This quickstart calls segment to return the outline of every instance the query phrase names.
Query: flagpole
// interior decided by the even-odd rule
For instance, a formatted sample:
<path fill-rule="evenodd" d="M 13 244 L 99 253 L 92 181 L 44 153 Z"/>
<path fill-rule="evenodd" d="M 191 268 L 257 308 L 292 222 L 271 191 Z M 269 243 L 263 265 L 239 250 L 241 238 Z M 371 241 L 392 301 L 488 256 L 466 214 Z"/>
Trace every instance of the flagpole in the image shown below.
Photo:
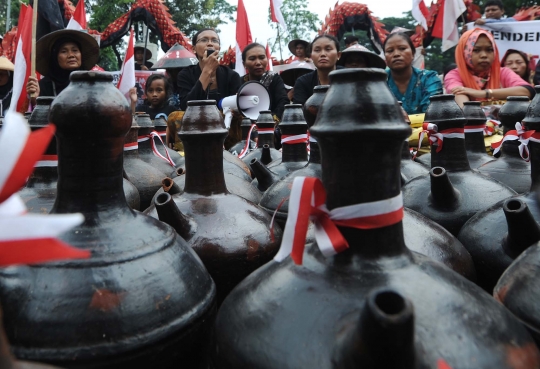
<path fill-rule="evenodd" d="M 279 47 L 280 55 L 281 62 L 283 62 L 282 51 L 281 43 L 280 30 L 279 23 L 277 26 L 278 43 Z"/>
<path fill-rule="evenodd" d="M 32 77 L 36 77 L 35 71 L 36 47 L 36 34 L 38 10 L 38 0 L 34 0 L 33 5 L 34 5 L 33 9 L 32 24 L 32 34 L 31 57 L 31 69 L 30 74 Z M 34 95 L 33 93 L 31 97 L 35 97 L 35 93 Z"/>
<path fill-rule="evenodd" d="M 141 65 L 145 66 L 146 64 L 146 54 L 148 39 L 149 31 L 149 27 L 145 24 L 146 31 L 145 38 L 145 47 L 143 53 L 143 64 Z"/>

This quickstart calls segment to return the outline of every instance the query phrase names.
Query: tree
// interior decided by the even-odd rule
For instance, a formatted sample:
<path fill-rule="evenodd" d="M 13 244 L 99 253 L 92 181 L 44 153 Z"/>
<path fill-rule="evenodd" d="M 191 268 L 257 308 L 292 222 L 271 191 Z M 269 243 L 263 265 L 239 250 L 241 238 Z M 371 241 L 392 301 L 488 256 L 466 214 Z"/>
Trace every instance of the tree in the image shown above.
<path fill-rule="evenodd" d="M 297 39 L 302 39 L 308 41 L 312 40 L 321 24 L 321 21 L 316 13 L 310 12 L 307 8 L 306 0 L 284 0 L 281 9 L 287 28 L 287 32 L 282 32 L 281 27 L 279 36 L 271 43 L 271 48 L 272 52 L 283 51 L 287 52 L 287 45 L 290 40 Z M 277 31 L 279 26 L 276 22 L 272 24 L 269 11 L 269 21 L 271 24 L 272 29 Z"/>
<path fill-rule="evenodd" d="M 19 13 L 20 9 L 20 0 L 8 0 L 0 2 L 0 14 L 7 14 L 7 1 L 11 1 L 10 20 L 10 30 L 13 26 L 17 26 Z M 0 34 L 4 34 L 6 31 L 6 22 L 7 18 L 4 16 L 0 18 Z"/>

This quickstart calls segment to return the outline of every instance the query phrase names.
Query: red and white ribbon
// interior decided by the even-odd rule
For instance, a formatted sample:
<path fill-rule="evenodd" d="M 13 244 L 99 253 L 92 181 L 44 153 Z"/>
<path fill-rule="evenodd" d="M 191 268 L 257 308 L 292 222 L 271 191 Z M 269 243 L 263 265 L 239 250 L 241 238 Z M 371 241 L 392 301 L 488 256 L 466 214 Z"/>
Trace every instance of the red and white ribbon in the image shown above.
<path fill-rule="evenodd" d="M 425 122 L 423 125 L 423 130 L 419 134 L 419 139 L 417 151 L 420 150 L 423 138 L 427 134 L 430 142 L 430 146 L 436 144 L 437 146 L 436 153 L 442 151 L 444 138 L 454 138 L 465 139 L 464 128 L 452 128 L 444 130 L 439 132 L 436 124 Z"/>
<path fill-rule="evenodd" d="M 160 136 L 156 131 L 153 131 L 149 133 L 151 134 L 140 136 L 138 138 L 138 142 L 144 142 L 150 140 L 152 150 L 154 154 L 155 155 L 160 158 L 166 161 L 173 167 L 175 167 L 175 164 L 168 152 L 166 146 Z M 157 138 L 164 148 L 166 156 L 164 156 L 160 153 L 158 149 L 155 140 L 152 138 Z"/>
<path fill-rule="evenodd" d="M 319 248 L 323 254 L 328 257 L 343 251 L 349 247 L 348 243 L 339 230 L 338 226 L 362 229 L 373 229 L 380 228 L 395 224 L 401 221 L 403 217 L 403 202 L 401 193 L 393 198 L 372 202 L 336 208 L 330 211 L 326 207 L 326 193 L 321 181 L 317 178 L 305 177 L 296 177 L 293 182 L 289 203 L 289 212 L 280 249 L 274 259 L 279 262 L 290 256 L 296 264 L 302 264 L 306 236 L 310 218 L 315 224 L 315 237 Z"/>
<path fill-rule="evenodd" d="M 305 144 L 308 142 L 308 135 L 306 134 L 301 134 L 297 135 L 282 135 L 281 143 L 284 144 L 296 144 L 300 143 Z"/>
<path fill-rule="evenodd" d="M 251 140 L 251 136 L 252 132 L 256 126 L 256 124 L 252 124 L 248 133 L 245 145 L 244 146 L 244 147 L 238 156 L 241 159 L 246 156 L 249 153 L 250 149 L 249 151 Z"/>
<path fill-rule="evenodd" d="M 274 134 L 274 128 L 257 128 L 257 131 L 259 135 L 262 134 Z"/>
<path fill-rule="evenodd" d="M 497 120 L 493 119 L 488 119 L 487 122 L 490 122 L 496 126 L 501 126 L 501 122 Z"/>
<path fill-rule="evenodd" d="M 493 155 L 498 154 L 504 142 L 517 140 L 520 142 L 519 149 L 520 156 L 526 161 L 529 162 L 529 155 L 528 142 L 535 132 L 534 130 L 526 131 L 524 127 L 520 122 L 516 122 L 515 126 L 516 130 L 511 130 L 506 133 L 501 141 L 495 142 L 491 144 L 493 150 Z"/>
<path fill-rule="evenodd" d="M 469 133 L 476 133 L 481 132 L 486 136 L 491 136 L 495 132 L 494 128 L 491 127 L 486 124 L 483 124 L 479 125 L 467 125 L 464 127 L 464 131 L 466 134 Z"/>
<path fill-rule="evenodd" d="M 138 150 L 138 142 L 131 142 L 133 143 L 128 143 L 124 144 L 124 151 Z"/>
<path fill-rule="evenodd" d="M 57 167 L 58 165 L 58 156 L 56 155 L 42 155 L 39 161 L 36 162 L 35 167 Z"/>

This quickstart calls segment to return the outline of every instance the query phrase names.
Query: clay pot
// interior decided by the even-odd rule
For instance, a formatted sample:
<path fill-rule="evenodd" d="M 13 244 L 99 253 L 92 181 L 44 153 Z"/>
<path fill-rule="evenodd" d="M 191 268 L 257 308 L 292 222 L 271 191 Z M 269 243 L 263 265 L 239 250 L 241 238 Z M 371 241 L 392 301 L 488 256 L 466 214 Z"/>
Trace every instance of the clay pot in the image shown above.
<path fill-rule="evenodd" d="M 30 176 L 24 188 L 20 190 L 18 194 L 23 200 L 29 212 L 46 214 L 50 212 L 53 207 L 56 197 L 56 190 L 58 178 L 58 162 L 56 138 L 52 137 L 48 147 L 41 160 L 36 163 L 35 170 Z M 49 108 L 55 97 L 38 97 L 36 106 L 29 118 L 29 124 L 32 130 L 36 130 L 45 126 L 49 123 Z M 133 209 L 140 210 L 140 199 L 138 191 L 136 187 L 124 178 L 123 185 L 124 193 L 129 206 Z"/>
<path fill-rule="evenodd" d="M 318 111 L 330 86 L 328 85 L 320 85 L 313 88 L 313 93 L 309 99 L 305 102 L 302 108 L 303 110 L 305 120 L 309 127 L 313 126 L 317 117 Z"/>
<path fill-rule="evenodd" d="M 133 119 L 131 128 L 125 138 L 124 147 L 124 163 L 123 165 L 125 176 L 130 182 L 134 184 L 138 191 L 140 196 L 140 203 L 142 211 L 151 205 L 151 201 L 154 195 L 161 187 L 161 182 L 165 175 L 159 170 L 150 164 L 142 160 L 139 154 L 138 136 L 139 128 L 137 124 L 137 120 Z"/>
<path fill-rule="evenodd" d="M 175 204 L 183 215 L 192 219 L 196 225 L 196 229 L 192 235 L 185 234 L 189 245 L 198 253 L 216 283 L 220 302 L 228 294 L 231 289 L 250 273 L 270 260 L 277 251 L 281 237 L 281 229 L 276 225 L 273 231 L 274 239 L 272 239 L 270 227 L 271 217 L 254 204 L 230 193 L 227 189 L 223 170 L 223 143 L 228 132 L 213 99 L 208 101 L 190 101 L 183 119 L 182 127 L 179 133 L 185 148 L 186 168 L 184 193 L 173 195 L 171 205 Z M 154 205 L 145 212 L 154 217 L 159 216 Z"/>
<path fill-rule="evenodd" d="M 540 227 L 537 223 L 540 219 L 540 208 L 534 190 L 540 187 L 540 143 L 533 141 L 528 142 L 531 172 L 530 180 L 531 188 L 527 192 L 496 204 L 484 211 L 478 213 L 467 222 L 459 234 L 459 239 L 471 253 L 478 273 L 478 284 L 490 293 L 503 273 L 518 256 L 527 248 L 540 240 Z M 539 96 L 535 97 L 523 119 L 526 129 L 540 132 L 540 113 Z"/>
<path fill-rule="evenodd" d="M 534 244 L 524 251 L 508 268 L 502 275 L 495 287 L 493 292 L 493 296 L 517 317 L 527 328 L 536 341 L 537 345 L 540 345 L 540 312 L 538 308 L 538 302 L 540 299 L 540 290 L 538 284 L 538 278 L 540 278 L 540 244 Z"/>
<path fill-rule="evenodd" d="M 231 147 L 228 151 L 234 155 L 237 156 L 244 150 L 252 124 L 251 120 L 248 118 L 243 118 L 241 125 L 242 136 L 242 140 Z M 246 152 L 249 152 L 256 148 L 256 142 L 250 139 L 249 145 Z"/>
<path fill-rule="evenodd" d="M 482 175 L 470 168 L 467 158 L 464 138 L 458 138 L 444 137 L 442 149 L 437 153 L 438 146 L 433 145 L 431 149 L 431 158 L 432 168 L 429 174 L 415 178 L 404 185 L 403 190 L 404 205 L 422 214 L 441 225 L 456 236 L 465 222 L 478 212 L 485 209 L 506 198 L 515 195 L 514 191 L 497 181 Z M 430 97 L 431 103 L 426 112 L 426 121 L 437 125 L 439 133 L 451 129 L 463 129 L 465 121 L 462 111 L 454 100 L 454 95 L 438 95 Z"/>
<path fill-rule="evenodd" d="M 256 123 L 258 135 L 257 148 L 245 156 L 241 159 L 245 164 L 249 164 L 253 159 L 257 159 L 266 166 L 271 162 L 280 159 L 283 154 L 274 148 L 274 120 L 271 111 L 261 111 Z M 270 149 L 270 154 L 267 159 L 261 160 L 262 151 L 263 145 L 268 145 Z"/>
<path fill-rule="evenodd" d="M 12 268 L 0 270 L 0 298 L 4 307 L 6 330 L 16 356 L 26 360 L 37 360 L 71 368 L 125 368 L 144 367 L 175 368 L 181 365 L 196 367 L 207 341 L 208 322 L 212 320 L 215 309 L 215 285 L 198 257 L 170 226 L 132 210 L 127 206 L 122 189 L 123 138 L 131 127 L 131 111 L 126 99 L 112 83 L 112 75 L 96 72 L 72 72 L 70 85 L 56 98 L 51 107 L 50 120 L 57 128 L 59 167 L 58 194 L 52 214 L 80 212 L 85 216 L 85 223 L 61 235 L 60 239 L 78 248 L 91 250 L 92 258 Z"/>
<path fill-rule="evenodd" d="M 152 120 L 154 126 L 154 130 L 157 132 L 161 139 L 161 142 L 156 136 L 153 139 L 157 148 L 162 155 L 166 155 L 165 151 L 169 154 L 171 158 L 174 162 L 176 168 L 183 166 L 184 161 L 184 157 L 182 156 L 176 151 L 168 147 L 166 143 L 167 141 L 167 120 L 162 117 Z"/>
<path fill-rule="evenodd" d="M 365 230 L 338 226 L 339 231 L 348 242 L 349 248 L 333 256 L 324 257 L 315 244 L 310 244 L 304 254 L 302 266 L 295 265 L 289 257 L 280 263 L 272 261 L 255 271 L 234 289 L 221 306 L 215 325 L 215 344 L 211 353 L 214 368 L 336 368 L 336 352 L 343 348 L 341 337 L 359 316 L 371 315 L 367 307 L 372 289 L 390 289 L 411 302 L 415 310 L 414 329 L 414 339 L 410 343 L 419 368 L 435 368 L 441 356 L 452 368 L 467 368 L 474 362 L 474 368 L 534 368 L 540 365 L 540 354 L 528 332 L 510 313 L 477 286 L 437 262 L 409 251 L 405 246 L 402 222 L 398 222 L 384 227 Z M 321 148 L 323 183 L 327 193 L 326 206 L 331 209 L 394 198 L 400 194 L 400 151 L 404 140 L 412 131 L 402 120 L 397 105 L 386 84 L 386 72 L 372 69 L 348 69 L 331 72 L 330 77 L 332 83 L 311 132 L 317 139 Z M 376 345 L 382 327 L 373 327 L 374 331 L 366 333 L 362 324 L 360 335 Z M 341 357 L 343 360 L 367 347 L 363 345 Z M 375 156 L 368 156 L 382 146 L 386 147 Z M 392 338 L 399 339 L 402 334 L 393 334 Z"/>
<path fill-rule="evenodd" d="M 530 178 L 531 174 L 530 164 L 521 158 L 518 147 L 520 143 L 517 141 L 507 141 L 502 144 L 500 157 L 479 167 L 478 170 L 483 174 L 491 177 L 503 183 L 518 193 L 523 193 L 529 190 L 531 185 Z M 528 97 L 522 96 L 510 96 L 499 111 L 499 118 L 503 127 L 504 135 L 510 130 L 514 130 L 516 122 L 521 122 L 525 116 L 529 105 L 529 101 Z"/>
<path fill-rule="evenodd" d="M 284 176 L 306 166 L 308 162 L 307 147 L 307 132 L 308 126 L 304 119 L 301 104 L 286 104 L 281 123 L 278 125 L 282 134 L 281 140 L 282 148 L 282 157 L 274 161 L 267 165 L 270 170 L 280 176 Z M 301 137 L 302 136 L 306 137 L 300 140 L 297 144 L 296 140 L 287 143 L 287 138 Z"/>

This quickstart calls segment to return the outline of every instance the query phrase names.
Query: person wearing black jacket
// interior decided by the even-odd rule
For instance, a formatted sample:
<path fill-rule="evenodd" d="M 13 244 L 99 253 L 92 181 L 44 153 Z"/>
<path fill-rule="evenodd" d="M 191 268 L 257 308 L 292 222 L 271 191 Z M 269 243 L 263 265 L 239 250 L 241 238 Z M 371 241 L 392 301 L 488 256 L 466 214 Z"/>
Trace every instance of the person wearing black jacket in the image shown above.
<path fill-rule="evenodd" d="M 333 36 L 325 34 L 316 37 L 310 45 L 310 55 L 317 70 L 306 74 L 297 79 L 294 88 L 293 103 L 303 105 L 313 93 L 313 87 L 320 85 L 329 85 L 330 81 L 329 76 L 330 72 L 336 69 L 336 64 L 341 54 L 339 51 L 340 46 L 338 40 Z"/>
<path fill-rule="evenodd" d="M 188 101 L 195 100 L 214 100 L 218 101 L 228 96 L 235 95 L 241 84 L 241 79 L 237 72 L 219 64 L 218 57 L 218 53 L 220 49 L 220 41 L 216 32 L 212 29 L 203 29 L 195 34 L 193 39 L 195 52 L 200 64 L 187 67 L 182 69 L 177 78 L 181 110 L 186 110 Z M 215 50 L 209 55 L 207 55 L 207 50 Z"/>
<path fill-rule="evenodd" d="M 253 43 L 248 45 L 247 45 L 242 53 L 242 60 L 244 65 L 248 72 L 243 78 L 243 82 L 253 81 L 257 81 L 264 85 L 269 92 L 271 102 L 270 109 L 273 115 L 281 121 L 285 105 L 289 102 L 284 83 L 279 75 L 270 71 L 266 71 L 268 60 L 265 47 L 258 43 Z"/>

